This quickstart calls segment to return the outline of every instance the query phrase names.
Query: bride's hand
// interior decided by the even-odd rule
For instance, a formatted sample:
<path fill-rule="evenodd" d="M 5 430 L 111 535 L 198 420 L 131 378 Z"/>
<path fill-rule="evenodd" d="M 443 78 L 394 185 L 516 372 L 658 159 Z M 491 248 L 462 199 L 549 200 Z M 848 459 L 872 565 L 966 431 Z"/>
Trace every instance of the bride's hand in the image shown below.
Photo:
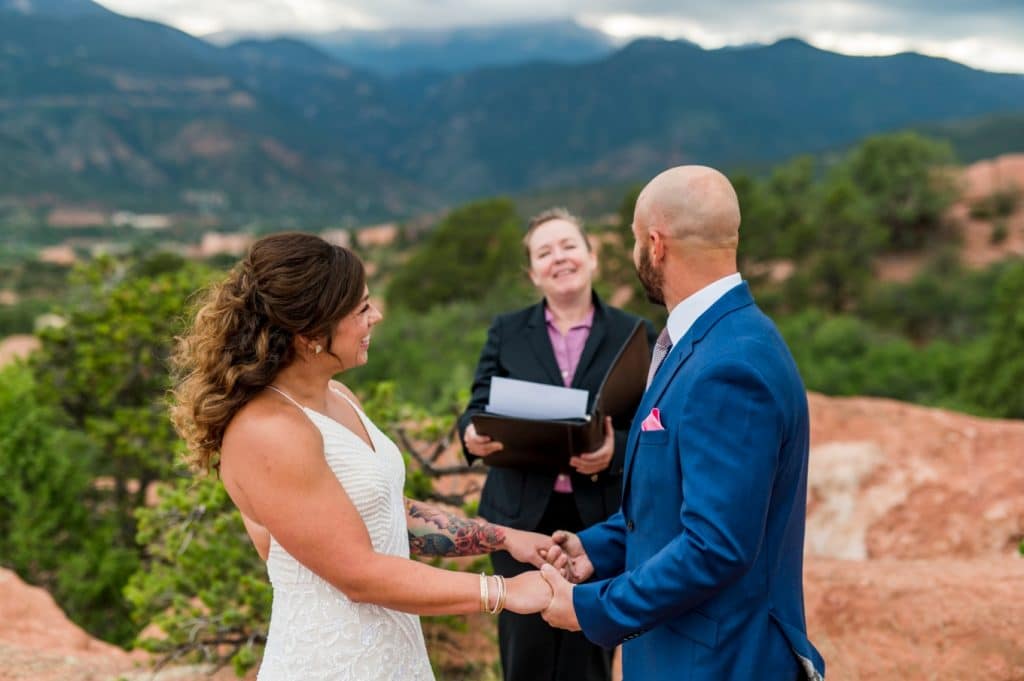
<path fill-rule="evenodd" d="M 549 549 L 555 545 L 551 537 L 534 532 L 519 530 L 503 526 L 504 537 L 503 548 L 516 560 L 523 563 L 528 563 L 539 569 L 545 562 L 545 557 Z"/>
<path fill-rule="evenodd" d="M 550 586 L 539 571 L 529 571 L 516 576 L 506 579 L 507 593 L 505 609 L 518 614 L 528 614 L 537 613 L 547 608 L 553 596 L 553 592 Z"/>

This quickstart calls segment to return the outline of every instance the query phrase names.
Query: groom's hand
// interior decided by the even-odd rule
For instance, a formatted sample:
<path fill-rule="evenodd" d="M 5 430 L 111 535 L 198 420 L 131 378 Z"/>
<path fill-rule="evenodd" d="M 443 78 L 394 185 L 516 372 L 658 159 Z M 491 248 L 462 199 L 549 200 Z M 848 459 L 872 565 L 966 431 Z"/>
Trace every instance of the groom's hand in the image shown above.
<path fill-rule="evenodd" d="M 552 589 L 552 596 L 549 605 L 541 613 L 545 621 L 551 626 L 572 631 L 580 630 L 573 603 L 573 591 L 574 585 L 564 579 L 559 571 L 550 565 L 544 565 L 541 569 L 541 573 Z"/>
<path fill-rule="evenodd" d="M 581 583 L 588 580 L 594 573 L 594 568 L 579 538 L 576 534 L 566 531 L 561 530 L 554 532 L 551 538 L 553 546 L 546 551 L 545 557 L 548 563 L 561 570 L 566 579 L 573 583 Z"/>

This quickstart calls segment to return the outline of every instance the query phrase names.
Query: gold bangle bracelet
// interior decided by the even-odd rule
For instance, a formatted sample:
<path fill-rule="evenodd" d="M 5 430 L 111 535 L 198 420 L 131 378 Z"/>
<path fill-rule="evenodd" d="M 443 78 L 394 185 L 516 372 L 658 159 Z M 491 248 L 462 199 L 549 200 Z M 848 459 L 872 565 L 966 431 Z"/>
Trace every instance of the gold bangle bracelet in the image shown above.
<path fill-rule="evenodd" d="M 494 575 L 497 585 L 497 595 L 495 604 L 493 609 L 489 609 L 488 612 L 493 615 L 496 615 L 500 613 L 504 607 L 504 603 L 507 597 L 507 586 L 504 577 L 501 575 Z"/>
<path fill-rule="evenodd" d="M 489 587 L 485 573 L 481 572 L 480 575 L 480 611 L 484 613 L 489 612 Z"/>
<path fill-rule="evenodd" d="M 507 601 L 508 591 L 507 583 L 503 575 L 501 578 L 501 583 L 502 587 L 500 597 L 500 602 L 498 608 L 499 613 L 503 611 L 505 607 Z"/>

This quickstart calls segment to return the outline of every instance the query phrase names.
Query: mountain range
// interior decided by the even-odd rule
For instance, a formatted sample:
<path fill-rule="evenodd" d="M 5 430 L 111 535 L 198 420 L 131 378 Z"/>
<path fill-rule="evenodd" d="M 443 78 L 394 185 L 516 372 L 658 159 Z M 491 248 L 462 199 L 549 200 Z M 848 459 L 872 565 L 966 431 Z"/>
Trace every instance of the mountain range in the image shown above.
<path fill-rule="evenodd" d="M 220 47 L 158 23 L 116 15 L 87 0 L 0 0 L 0 197 L 47 196 L 137 210 L 185 209 L 190 196 L 218 194 L 238 213 L 362 219 L 410 214 L 482 195 L 641 180 L 671 164 L 694 161 L 726 167 L 767 162 L 837 148 L 879 131 L 1024 112 L 1024 76 L 981 72 L 950 61 L 911 54 L 869 58 L 828 53 L 793 38 L 765 46 L 709 50 L 685 42 L 642 40 L 585 61 L 531 61 L 461 70 L 421 69 L 386 75 L 348 64 L 317 45 L 289 38 L 246 40 Z"/>
<path fill-rule="evenodd" d="M 419 71 L 435 71 L 451 73 L 489 66 L 511 65 L 531 61 L 552 61 L 562 63 L 580 63 L 600 58 L 614 51 L 613 40 L 603 32 L 585 27 L 571 20 L 488 26 L 462 27 L 446 29 L 395 29 L 365 30 L 345 29 L 323 33 L 247 34 L 224 32 L 203 37 L 208 41 L 224 46 L 256 37 L 269 38 L 291 38 L 316 46 L 340 61 L 383 75 L 390 76 Z"/>

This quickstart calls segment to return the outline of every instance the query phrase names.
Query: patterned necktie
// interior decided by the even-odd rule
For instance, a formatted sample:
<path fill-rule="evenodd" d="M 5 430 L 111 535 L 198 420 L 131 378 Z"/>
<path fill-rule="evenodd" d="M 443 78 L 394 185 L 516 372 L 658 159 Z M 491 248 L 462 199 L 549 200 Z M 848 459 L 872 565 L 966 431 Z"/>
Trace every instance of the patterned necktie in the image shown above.
<path fill-rule="evenodd" d="M 647 381 L 647 387 L 649 387 L 657 371 L 671 350 L 672 344 L 667 327 L 665 327 L 657 338 L 652 355 Z"/>

